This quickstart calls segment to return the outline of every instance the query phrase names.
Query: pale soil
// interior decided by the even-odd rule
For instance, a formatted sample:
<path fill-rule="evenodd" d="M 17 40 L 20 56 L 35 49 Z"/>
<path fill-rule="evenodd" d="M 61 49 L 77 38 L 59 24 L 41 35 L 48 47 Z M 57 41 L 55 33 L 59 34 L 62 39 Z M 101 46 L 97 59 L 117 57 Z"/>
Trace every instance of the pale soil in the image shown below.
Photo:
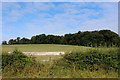
<path fill-rule="evenodd" d="M 23 54 L 28 55 L 56 55 L 65 54 L 65 52 L 23 52 Z M 12 52 L 7 52 L 10 53 Z"/>

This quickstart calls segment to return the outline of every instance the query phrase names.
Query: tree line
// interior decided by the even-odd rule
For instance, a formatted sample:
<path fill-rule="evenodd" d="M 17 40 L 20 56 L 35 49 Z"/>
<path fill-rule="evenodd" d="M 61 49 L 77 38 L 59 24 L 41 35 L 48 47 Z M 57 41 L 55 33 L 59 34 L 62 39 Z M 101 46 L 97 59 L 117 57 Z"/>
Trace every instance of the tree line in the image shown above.
<path fill-rule="evenodd" d="M 22 44 L 59 44 L 72 45 L 87 46 L 93 47 L 95 46 L 99 47 L 97 46 L 114 46 L 112 45 L 116 46 L 120 46 L 120 39 L 119 35 L 114 32 L 113 32 L 110 30 L 102 30 L 98 31 L 87 31 L 83 32 L 79 31 L 76 33 L 70 34 L 72 33 L 66 34 L 63 36 L 53 35 L 39 34 L 41 35 L 32 36 L 31 39 L 23 38 L 22 39 L 19 37 L 18 37 L 15 39 L 10 39 L 8 42 L 7 44 L 7 41 L 3 41 L 2 44 L 4 45 L 9 44 L 7 45 Z"/>

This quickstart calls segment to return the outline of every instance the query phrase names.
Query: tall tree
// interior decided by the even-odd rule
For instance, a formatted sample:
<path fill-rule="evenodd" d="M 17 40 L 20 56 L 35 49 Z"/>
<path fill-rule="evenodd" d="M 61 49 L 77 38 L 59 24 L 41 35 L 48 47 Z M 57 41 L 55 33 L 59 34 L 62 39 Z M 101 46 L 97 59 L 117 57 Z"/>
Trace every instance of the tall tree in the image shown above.
<path fill-rule="evenodd" d="M 20 37 L 17 37 L 17 44 L 21 43 L 20 42 Z"/>
<path fill-rule="evenodd" d="M 2 41 L 2 45 L 7 45 L 7 41 Z"/>

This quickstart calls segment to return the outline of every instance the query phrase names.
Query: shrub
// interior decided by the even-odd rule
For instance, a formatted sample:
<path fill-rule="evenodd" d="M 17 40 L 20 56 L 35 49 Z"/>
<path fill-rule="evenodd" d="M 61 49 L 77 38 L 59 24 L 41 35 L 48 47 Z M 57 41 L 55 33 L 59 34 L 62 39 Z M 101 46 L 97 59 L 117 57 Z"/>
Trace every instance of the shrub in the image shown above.
<path fill-rule="evenodd" d="M 29 64 L 30 65 L 37 63 L 35 62 L 37 61 L 32 61 L 32 58 L 29 57 L 25 55 L 21 52 L 17 50 L 15 50 L 10 54 L 3 54 L 2 57 L 2 68 L 3 70 L 8 69 L 9 69 L 15 72 L 19 72 L 23 70 L 25 66 Z"/>
<path fill-rule="evenodd" d="M 83 70 L 87 69 L 91 70 L 91 71 L 100 69 L 101 68 L 105 69 L 106 71 L 114 69 L 116 72 L 118 69 L 118 59 L 117 50 L 116 52 L 114 51 L 109 51 L 108 53 L 104 53 L 101 51 L 95 50 L 91 50 L 88 52 L 73 52 L 69 54 L 69 53 L 64 55 L 62 60 L 63 60 L 64 64 L 67 64 L 67 66 L 65 65 L 67 67 L 73 67 L 75 69 L 79 69 Z M 59 64 L 59 61 L 58 62 Z"/>

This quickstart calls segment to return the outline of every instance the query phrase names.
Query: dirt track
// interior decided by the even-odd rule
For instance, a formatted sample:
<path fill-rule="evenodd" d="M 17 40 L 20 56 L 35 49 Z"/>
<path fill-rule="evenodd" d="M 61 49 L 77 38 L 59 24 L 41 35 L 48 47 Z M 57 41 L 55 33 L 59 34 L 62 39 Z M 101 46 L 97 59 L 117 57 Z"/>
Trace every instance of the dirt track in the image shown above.
<path fill-rule="evenodd" d="M 56 55 L 65 54 L 65 52 L 23 52 L 23 54 L 28 55 Z M 12 52 L 7 52 L 10 53 Z"/>

